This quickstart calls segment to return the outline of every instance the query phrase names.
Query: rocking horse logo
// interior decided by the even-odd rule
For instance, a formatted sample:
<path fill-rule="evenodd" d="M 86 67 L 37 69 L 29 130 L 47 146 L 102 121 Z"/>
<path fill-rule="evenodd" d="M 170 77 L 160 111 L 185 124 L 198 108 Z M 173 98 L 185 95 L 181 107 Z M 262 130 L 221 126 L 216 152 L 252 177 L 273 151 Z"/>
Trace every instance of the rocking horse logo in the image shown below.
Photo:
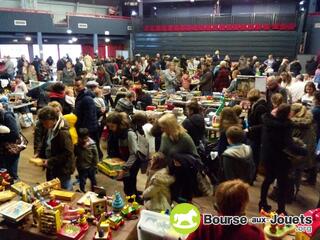
<path fill-rule="evenodd" d="M 184 204 L 178 204 L 172 211 L 170 215 L 170 220 L 171 224 L 175 230 L 179 233 L 184 234 L 189 234 L 195 231 L 198 227 L 200 223 L 200 213 L 198 209 L 194 205 L 186 203 L 182 203 Z"/>

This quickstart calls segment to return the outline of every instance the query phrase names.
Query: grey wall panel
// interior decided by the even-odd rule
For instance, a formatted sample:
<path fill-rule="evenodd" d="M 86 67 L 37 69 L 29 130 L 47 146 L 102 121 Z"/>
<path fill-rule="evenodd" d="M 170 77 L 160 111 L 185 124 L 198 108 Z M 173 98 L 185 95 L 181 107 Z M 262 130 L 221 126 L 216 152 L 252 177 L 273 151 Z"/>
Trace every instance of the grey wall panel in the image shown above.
<path fill-rule="evenodd" d="M 269 53 L 273 53 L 276 56 L 286 56 L 293 58 L 295 55 L 297 40 L 297 32 L 268 31 L 270 32 L 207 32 L 161 33 L 139 33 L 135 35 L 135 48 L 133 52 L 153 55 L 159 52 L 177 56 L 185 55 L 190 56 L 198 56 L 206 54 L 212 54 L 215 49 L 220 49 L 223 54 L 230 54 L 235 61 L 240 55 L 250 56 L 255 55 L 264 59 Z"/>
<path fill-rule="evenodd" d="M 53 23 L 52 15 L 48 14 L 40 14 L 28 13 L 12 12 L 0 11 L 0 32 L 22 32 L 33 33 L 37 32 L 50 33 L 66 33 L 66 29 L 69 28 L 75 33 L 84 34 L 92 34 L 94 33 L 103 34 L 107 29 L 110 33 L 110 35 L 129 35 L 127 28 L 131 21 L 126 19 L 104 19 L 84 17 L 72 16 L 69 17 L 69 26 L 62 27 L 58 27 L 55 25 Z M 14 26 L 14 20 L 27 20 L 27 26 Z M 78 23 L 88 23 L 88 29 L 78 29 Z"/>
<path fill-rule="evenodd" d="M 306 29 L 307 35 L 307 39 L 305 49 L 305 54 L 319 54 L 320 50 L 320 28 L 316 28 L 315 26 L 316 22 L 318 26 L 320 23 L 320 16 L 309 16 L 307 19 Z"/>

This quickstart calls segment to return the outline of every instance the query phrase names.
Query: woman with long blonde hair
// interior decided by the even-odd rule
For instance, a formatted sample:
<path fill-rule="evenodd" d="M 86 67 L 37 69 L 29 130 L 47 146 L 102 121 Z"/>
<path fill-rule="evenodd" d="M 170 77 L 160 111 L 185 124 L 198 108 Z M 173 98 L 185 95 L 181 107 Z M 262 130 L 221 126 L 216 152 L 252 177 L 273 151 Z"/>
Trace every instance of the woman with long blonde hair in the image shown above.
<path fill-rule="evenodd" d="M 197 168 L 196 168 L 199 157 L 196 147 L 192 139 L 188 134 L 184 128 L 178 123 L 176 117 L 172 114 L 166 114 L 160 118 L 158 122 L 163 132 L 161 140 L 161 144 L 159 152 L 164 154 L 169 163 L 170 174 L 174 176 L 176 180 L 172 186 L 171 191 L 172 199 L 178 202 L 185 201 L 191 201 L 195 190 L 197 188 L 196 181 Z"/>

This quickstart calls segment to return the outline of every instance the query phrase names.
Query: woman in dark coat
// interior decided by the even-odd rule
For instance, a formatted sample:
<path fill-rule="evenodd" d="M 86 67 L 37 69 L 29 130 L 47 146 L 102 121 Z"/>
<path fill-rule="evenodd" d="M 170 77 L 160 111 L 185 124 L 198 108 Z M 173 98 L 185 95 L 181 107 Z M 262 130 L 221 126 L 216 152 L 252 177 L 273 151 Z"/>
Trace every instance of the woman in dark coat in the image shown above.
<path fill-rule="evenodd" d="M 0 104 L 0 125 L 6 126 L 10 131 L 9 133 L 1 133 L 0 136 L 0 168 L 4 168 L 7 169 L 10 175 L 14 180 L 18 180 L 18 163 L 20 155 L 21 154 L 13 155 L 8 155 L 6 149 L 5 151 L 4 144 L 7 143 L 15 143 L 19 138 L 19 131 L 17 123 L 14 115 L 12 112 L 6 111 L 2 108 L 2 104 Z"/>
<path fill-rule="evenodd" d="M 286 198 L 286 192 L 288 184 L 288 175 L 291 167 L 291 163 L 288 157 L 284 151 L 285 150 L 295 155 L 306 155 L 307 151 L 293 143 L 292 134 L 292 126 L 289 118 L 290 110 L 290 105 L 286 104 L 281 104 L 278 108 L 276 116 L 271 115 L 271 113 L 266 113 L 263 117 L 262 141 L 261 150 L 261 158 L 265 167 L 265 178 L 262 185 L 259 205 L 259 209 L 263 209 L 266 211 L 270 211 L 272 207 L 267 204 L 267 196 L 270 185 L 277 179 L 278 187 L 277 200 L 278 204 L 278 208 L 277 212 L 286 214 L 285 208 Z"/>
<path fill-rule="evenodd" d="M 217 77 L 215 78 L 213 87 L 214 91 L 219 92 L 223 92 L 221 91 L 225 88 L 228 88 L 230 84 L 230 80 L 229 77 L 230 73 L 228 69 L 227 68 L 227 64 L 225 61 L 221 61 L 220 66 L 220 68 L 217 74 Z"/>
<path fill-rule="evenodd" d="M 260 91 L 256 89 L 251 89 L 248 94 L 247 97 L 251 104 L 251 108 L 249 109 L 248 116 L 248 123 L 249 127 L 248 138 L 249 138 L 251 147 L 253 151 L 253 158 L 255 163 L 256 169 L 258 169 L 260 158 L 261 141 L 262 129 L 263 125 L 262 118 L 263 115 L 268 112 L 268 108 L 266 100 L 262 98 L 260 98 Z"/>

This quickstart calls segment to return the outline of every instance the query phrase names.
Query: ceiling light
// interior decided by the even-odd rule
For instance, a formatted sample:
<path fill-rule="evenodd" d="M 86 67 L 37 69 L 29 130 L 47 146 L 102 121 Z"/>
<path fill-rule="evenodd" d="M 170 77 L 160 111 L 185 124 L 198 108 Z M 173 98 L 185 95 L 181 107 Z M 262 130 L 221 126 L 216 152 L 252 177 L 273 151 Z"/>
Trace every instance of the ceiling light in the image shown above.
<path fill-rule="evenodd" d="M 304 1 L 300 1 L 299 4 L 302 5 L 304 4 Z"/>
<path fill-rule="evenodd" d="M 106 32 L 103 34 L 108 35 L 111 33 L 109 31 L 104 31 Z"/>
<path fill-rule="evenodd" d="M 155 10 L 157 10 L 157 7 L 155 6 L 152 8 Z"/>
<path fill-rule="evenodd" d="M 44 42 L 48 42 L 48 40 L 46 39 L 44 39 Z"/>
<path fill-rule="evenodd" d="M 105 42 L 108 43 L 110 42 L 110 38 L 105 38 Z"/>
<path fill-rule="evenodd" d="M 134 10 L 131 11 L 131 16 L 137 16 L 137 12 Z"/>
<path fill-rule="evenodd" d="M 138 3 L 142 1 L 141 0 L 137 0 Z"/>
<path fill-rule="evenodd" d="M 70 39 L 69 41 L 68 39 L 68 43 L 70 43 L 70 44 L 74 42 Z"/>
<path fill-rule="evenodd" d="M 33 39 L 29 36 L 26 36 L 25 39 L 27 41 L 31 41 Z"/>
<path fill-rule="evenodd" d="M 72 30 L 68 29 L 66 32 L 69 34 L 73 33 L 72 32 Z"/>
<path fill-rule="evenodd" d="M 195 0 L 190 0 L 190 2 L 195 2 Z"/>
<path fill-rule="evenodd" d="M 305 8 L 303 7 L 300 9 L 303 13 L 305 10 Z"/>
<path fill-rule="evenodd" d="M 18 39 L 13 39 L 13 42 L 18 42 Z"/>
<path fill-rule="evenodd" d="M 76 37 L 72 37 L 72 41 L 75 42 L 78 40 Z"/>

